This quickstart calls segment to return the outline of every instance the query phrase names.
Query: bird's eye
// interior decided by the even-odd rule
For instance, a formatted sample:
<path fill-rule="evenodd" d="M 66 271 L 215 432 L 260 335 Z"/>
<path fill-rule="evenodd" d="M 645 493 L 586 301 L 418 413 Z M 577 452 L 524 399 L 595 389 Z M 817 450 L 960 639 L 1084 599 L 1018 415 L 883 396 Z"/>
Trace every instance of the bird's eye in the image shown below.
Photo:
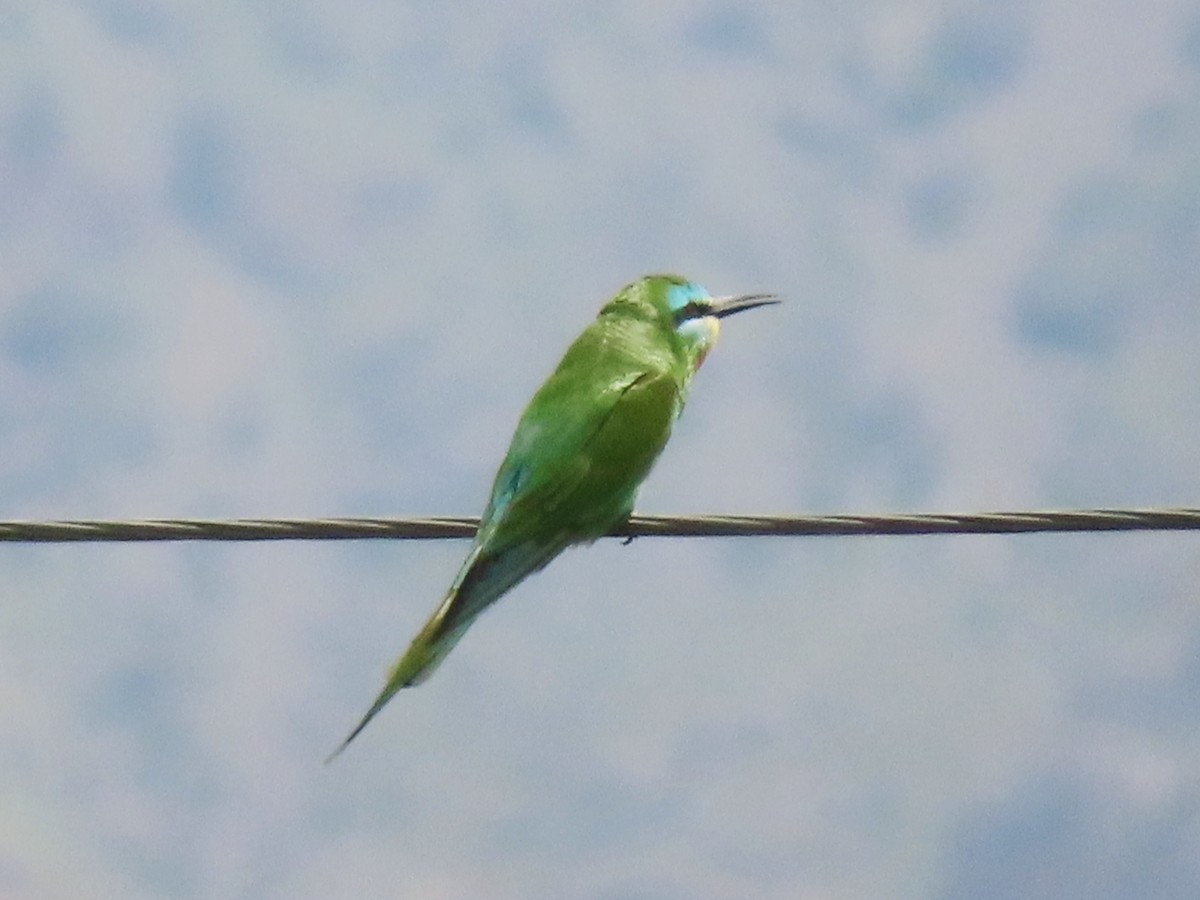
<path fill-rule="evenodd" d="M 708 304 L 695 301 L 690 301 L 675 312 L 675 323 L 677 326 L 688 320 L 702 317 L 708 314 L 709 307 Z"/>

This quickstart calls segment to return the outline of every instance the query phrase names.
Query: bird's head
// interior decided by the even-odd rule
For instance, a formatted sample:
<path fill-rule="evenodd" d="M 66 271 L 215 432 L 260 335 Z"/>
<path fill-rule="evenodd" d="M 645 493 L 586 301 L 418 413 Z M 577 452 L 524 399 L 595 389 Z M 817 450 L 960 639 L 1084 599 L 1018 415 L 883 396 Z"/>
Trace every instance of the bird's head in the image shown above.
<path fill-rule="evenodd" d="M 614 308 L 653 318 L 665 332 L 675 336 L 694 369 L 699 367 L 716 342 L 720 329 L 719 320 L 734 313 L 781 302 L 768 294 L 752 294 L 723 297 L 713 297 L 702 287 L 681 277 L 672 275 L 654 275 L 642 278 L 623 289 L 606 309 Z"/>

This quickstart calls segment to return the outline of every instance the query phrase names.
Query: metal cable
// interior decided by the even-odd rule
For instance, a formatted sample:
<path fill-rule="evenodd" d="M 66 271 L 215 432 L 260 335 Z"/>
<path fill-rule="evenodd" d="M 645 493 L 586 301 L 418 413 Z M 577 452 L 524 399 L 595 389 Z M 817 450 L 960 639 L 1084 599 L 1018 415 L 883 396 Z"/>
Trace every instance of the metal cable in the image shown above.
<path fill-rule="evenodd" d="M 612 537 L 682 537 L 962 534 L 993 534 L 1154 530 L 1200 530 L 1200 508 L 1168 509 L 1110 509 L 942 514 L 792 516 L 638 516 L 611 532 Z M 221 520 L 192 519 L 21 521 L 0 521 L 0 542 L 60 543 L 65 542 L 230 541 L 401 539 L 472 538 L 480 520 L 472 517 L 424 517 L 420 518 L 243 519 Z"/>

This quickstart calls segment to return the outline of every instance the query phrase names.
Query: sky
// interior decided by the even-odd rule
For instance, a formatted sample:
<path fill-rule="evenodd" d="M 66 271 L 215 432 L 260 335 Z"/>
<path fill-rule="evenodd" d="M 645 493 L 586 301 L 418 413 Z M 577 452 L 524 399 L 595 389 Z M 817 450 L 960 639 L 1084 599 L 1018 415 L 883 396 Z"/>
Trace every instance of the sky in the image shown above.
<path fill-rule="evenodd" d="M 1200 4 L 1183 0 L 826 2 L 319 3 L 11 0 L 0 7 L 0 519 L 478 514 L 523 404 L 607 298 L 642 273 L 678 271 L 718 294 L 773 291 L 785 304 L 730 319 L 637 506 L 645 513 L 855 513 L 1200 504 Z M 485 614 L 428 684 L 398 696 L 334 765 L 321 764 L 376 695 L 387 667 L 440 599 L 467 548 L 464 541 L 0 546 L 0 890 L 4 898 L 494 898 L 506 900 L 1200 897 L 1200 538 L 1190 533 L 1076 535 L 605 540 L 568 552 Z"/>

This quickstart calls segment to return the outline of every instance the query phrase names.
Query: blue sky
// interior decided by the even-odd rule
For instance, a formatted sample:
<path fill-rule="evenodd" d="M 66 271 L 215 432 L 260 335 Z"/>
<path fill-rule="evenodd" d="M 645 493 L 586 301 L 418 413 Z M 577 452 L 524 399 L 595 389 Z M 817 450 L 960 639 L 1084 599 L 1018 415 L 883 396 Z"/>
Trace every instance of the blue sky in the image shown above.
<path fill-rule="evenodd" d="M 678 271 L 721 293 L 774 290 L 787 305 L 730 320 L 638 505 L 643 512 L 863 512 L 1200 504 L 1200 6 L 1190 2 L 817 3 L 204 4 L 14 2 L 0 10 L 0 517 L 476 514 L 524 402 L 606 297 L 643 272 Z M 0 547 L 0 894 L 14 898 L 790 898 L 1188 898 L 1200 895 L 1200 546 L 1192 534 L 609 542 L 569 552 L 483 617 L 430 683 L 400 696 L 333 767 L 320 764 L 373 698 L 385 669 L 442 595 L 465 549 L 464 543 Z"/>

